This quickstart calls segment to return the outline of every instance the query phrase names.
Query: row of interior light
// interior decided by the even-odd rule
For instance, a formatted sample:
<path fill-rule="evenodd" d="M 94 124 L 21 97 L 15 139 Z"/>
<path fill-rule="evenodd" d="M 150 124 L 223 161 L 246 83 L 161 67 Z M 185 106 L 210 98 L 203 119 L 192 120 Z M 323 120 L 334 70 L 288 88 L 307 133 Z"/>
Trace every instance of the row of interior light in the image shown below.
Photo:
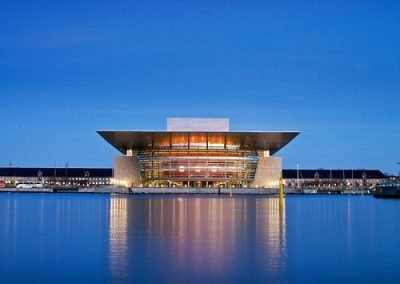
<path fill-rule="evenodd" d="M 205 167 L 195 166 L 195 172 L 200 172 L 202 168 L 205 169 L 207 168 Z M 184 172 L 185 170 L 185 166 L 182 165 L 178 167 L 179 172 Z M 211 168 L 210 166 L 211 172 L 217 172 L 218 168 L 217 166 L 212 166 Z M 229 169 L 235 169 L 236 171 L 237 167 L 226 167 L 227 169 L 231 168 Z"/>

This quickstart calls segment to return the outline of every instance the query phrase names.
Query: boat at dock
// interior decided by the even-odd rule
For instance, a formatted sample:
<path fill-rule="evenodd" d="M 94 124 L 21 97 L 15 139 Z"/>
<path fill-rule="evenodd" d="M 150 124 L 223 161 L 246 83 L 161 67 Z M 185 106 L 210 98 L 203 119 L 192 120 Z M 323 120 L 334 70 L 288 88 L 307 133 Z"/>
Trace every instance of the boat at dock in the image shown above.
<path fill-rule="evenodd" d="M 302 193 L 305 194 L 316 194 L 318 193 L 317 189 L 309 188 L 304 188 L 303 190 L 302 188 Z"/>
<path fill-rule="evenodd" d="M 400 198 L 400 181 L 396 182 L 391 182 L 379 184 L 376 188 L 374 193 L 373 196 L 377 198 Z"/>
<path fill-rule="evenodd" d="M 25 183 L 20 183 L 16 185 L 16 188 L 19 189 L 38 189 L 43 188 L 43 184 L 38 182 L 23 182 Z"/>

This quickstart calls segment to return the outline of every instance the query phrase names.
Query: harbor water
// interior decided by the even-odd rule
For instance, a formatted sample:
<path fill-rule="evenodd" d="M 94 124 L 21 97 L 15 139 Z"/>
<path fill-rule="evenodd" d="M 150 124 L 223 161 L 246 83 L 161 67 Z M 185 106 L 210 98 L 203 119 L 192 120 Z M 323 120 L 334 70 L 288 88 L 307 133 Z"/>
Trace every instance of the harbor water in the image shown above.
<path fill-rule="evenodd" d="M 339 283 L 397 283 L 400 278 L 400 200 L 376 199 L 370 196 L 338 195 L 287 196 L 281 209 L 277 198 L 265 196 L 221 195 L 127 195 L 89 194 L 0 193 L 0 283 Z"/>

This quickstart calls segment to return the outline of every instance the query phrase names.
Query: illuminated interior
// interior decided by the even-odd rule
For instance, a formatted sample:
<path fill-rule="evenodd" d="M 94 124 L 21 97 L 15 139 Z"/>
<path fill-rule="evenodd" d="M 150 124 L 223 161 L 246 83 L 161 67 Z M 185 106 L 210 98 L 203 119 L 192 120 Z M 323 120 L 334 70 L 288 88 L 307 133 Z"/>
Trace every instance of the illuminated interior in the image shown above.
<path fill-rule="evenodd" d="M 177 187 L 200 188 L 233 188 L 237 187 L 244 188 L 252 186 L 259 187 L 276 187 L 276 176 L 280 175 L 281 168 L 278 160 L 268 159 L 298 135 L 298 132 L 240 131 L 231 131 L 223 127 L 217 129 L 212 125 L 220 123 L 219 119 L 209 119 L 203 128 L 195 125 L 195 120 L 188 119 L 185 123 L 199 130 L 194 131 L 180 128 L 179 124 L 167 131 L 97 131 L 101 136 L 121 153 L 125 158 L 115 157 L 114 179 L 119 186 L 134 187 Z"/>
<path fill-rule="evenodd" d="M 193 187 L 218 187 L 222 186 L 239 187 L 246 187 L 250 181 L 254 179 L 258 160 L 257 152 L 242 150 L 223 150 L 177 149 L 163 150 L 151 149 L 138 152 L 138 159 L 141 179 L 144 186 Z"/>

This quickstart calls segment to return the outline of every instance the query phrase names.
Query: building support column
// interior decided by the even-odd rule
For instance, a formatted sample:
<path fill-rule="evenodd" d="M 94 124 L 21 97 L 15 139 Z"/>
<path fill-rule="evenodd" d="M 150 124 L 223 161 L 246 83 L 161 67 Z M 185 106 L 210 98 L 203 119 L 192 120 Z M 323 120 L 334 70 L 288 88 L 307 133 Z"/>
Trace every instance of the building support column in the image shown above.
<path fill-rule="evenodd" d="M 137 153 L 132 152 L 132 156 L 119 156 L 115 157 L 114 164 L 114 177 L 115 185 L 119 186 L 130 187 L 135 187 L 140 186 L 141 182 L 140 174 L 139 169 L 137 157 Z"/>
<path fill-rule="evenodd" d="M 254 181 L 250 185 L 251 187 L 258 188 L 262 188 L 279 189 L 279 180 L 282 174 L 282 158 L 278 157 L 270 157 L 269 151 L 258 151 L 258 155 L 259 159 L 258 163 L 255 177 Z"/>

